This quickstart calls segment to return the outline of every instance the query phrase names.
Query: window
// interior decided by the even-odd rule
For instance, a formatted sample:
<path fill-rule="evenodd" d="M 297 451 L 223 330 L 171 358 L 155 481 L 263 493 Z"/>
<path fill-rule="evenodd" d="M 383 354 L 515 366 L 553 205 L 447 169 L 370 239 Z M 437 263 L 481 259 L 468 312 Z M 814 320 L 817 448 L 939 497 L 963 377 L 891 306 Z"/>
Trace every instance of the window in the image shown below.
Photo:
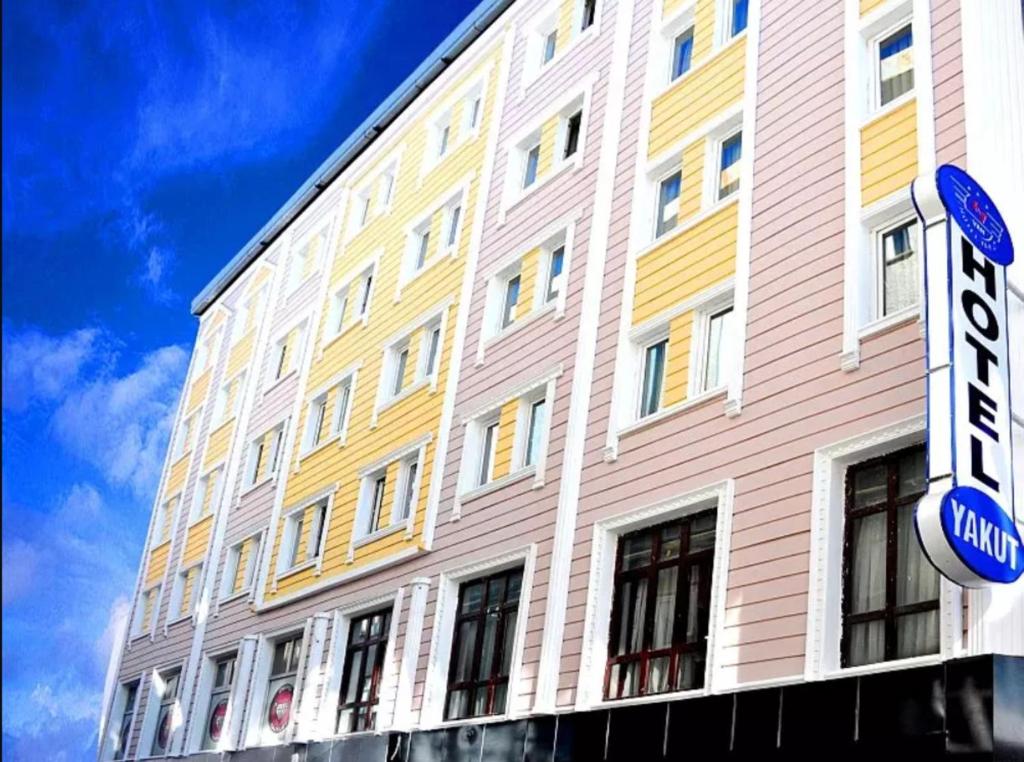
<path fill-rule="evenodd" d="M 639 414 L 641 418 L 651 415 L 660 409 L 664 379 L 668 340 L 667 337 L 649 345 L 643 350 L 643 368 L 640 407 Z"/>
<path fill-rule="evenodd" d="M 175 585 L 174 601 L 171 608 L 173 619 L 179 619 L 191 616 L 195 611 L 198 602 L 197 595 L 197 586 L 202 570 L 202 564 L 200 563 L 178 573 Z"/>
<path fill-rule="evenodd" d="M 372 480 L 372 491 L 370 499 L 368 521 L 365 534 L 371 534 L 386 527 L 384 520 L 384 503 L 386 488 L 386 474 L 381 474 Z"/>
<path fill-rule="evenodd" d="M 509 676 L 513 654 L 522 581 L 522 568 L 516 568 L 464 583 L 460 586 L 444 718 L 451 720 L 505 713 L 507 704 Z"/>
<path fill-rule="evenodd" d="M 177 435 L 174 446 L 172 459 L 176 460 L 181 458 L 191 450 L 194 433 L 194 429 L 196 422 L 194 413 L 183 420 L 178 427 Z"/>
<path fill-rule="evenodd" d="M 430 228 L 430 221 L 428 220 L 425 224 L 415 231 L 416 249 L 416 253 L 414 263 L 414 272 L 423 269 L 427 259 L 429 250 Z"/>
<path fill-rule="evenodd" d="M 380 688 L 388 642 L 391 614 L 390 610 L 382 610 L 352 620 L 349 629 L 338 713 L 337 733 L 374 730 Z"/>
<path fill-rule="evenodd" d="M 213 681 L 209 703 L 206 725 L 203 732 L 202 749 L 215 749 L 220 741 L 223 733 L 227 712 L 231 687 L 233 682 L 236 664 L 236 659 L 233 655 L 217 660 L 213 666 Z"/>
<path fill-rule="evenodd" d="M 918 303 L 919 295 L 918 257 L 914 248 L 918 229 L 915 221 L 901 223 L 880 233 L 878 244 L 880 248 L 880 258 L 878 269 L 880 277 L 877 287 L 879 300 L 877 311 L 879 318 L 897 313 Z"/>
<path fill-rule="evenodd" d="M 563 278 L 562 277 L 565 249 L 564 244 L 554 249 L 549 256 L 548 262 L 547 285 L 545 291 L 545 302 L 549 303 L 555 300 L 561 292 Z"/>
<path fill-rule="evenodd" d="M 161 590 L 161 585 L 157 584 L 143 592 L 135 613 L 135 619 L 133 629 L 133 636 L 139 636 L 145 634 L 150 631 L 153 621 L 153 616 L 156 608 L 156 604 Z"/>
<path fill-rule="evenodd" d="M 286 550 L 279 567 L 279 573 L 285 573 L 300 565 L 317 559 L 322 556 L 326 531 L 328 503 L 325 499 L 294 511 L 286 517 L 282 547 Z M 308 534 L 304 533 L 308 526 Z"/>
<path fill-rule="evenodd" d="M 673 39 L 671 73 L 670 79 L 674 81 L 690 70 L 693 50 L 694 31 L 693 27 L 690 27 Z"/>
<path fill-rule="evenodd" d="M 312 511 L 312 519 L 309 536 L 307 541 L 306 556 L 306 560 L 312 560 L 321 556 L 323 552 L 326 529 L 326 524 L 327 504 L 325 500 L 315 505 Z"/>
<path fill-rule="evenodd" d="M 580 32 L 584 31 L 591 27 L 595 22 L 596 16 L 596 10 L 597 0 L 582 0 L 580 27 Z"/>
<path fill-rule="evenodd" d="M 328 394 L 325 392 L 313 399 L 310 403 L 307 421 L 307 428 L 305 440 L 305 449 L 308 450 L 313 448 L 320 444 L 323 439 L 324 433 L 324 425 L 326 416 L 328 401 Z"/>
<path fill-rule="evenodd" d="M 539 162 L 540 150 L 540 145 L 539 140 L 528 148 L 525 154 L 524 172 L 523 176 L 522 187 L 525 189 L 531 186 L 536 182 Z"/>
<path fill-rule="evenodd" d="M 524 466 L 536 465 L 537 460 L 541 450 L 547 426 L 547 402 L 543 398 L 530 403 L 527 436 L 523 461 Z"/>
<path fill-rule="evenodd" d="M 365 320 L 370 307 L 373 279 L 373 269 L 369 268 L 360 278 L 358 284 L 358 294 L 359 296 L 357 318 Z"/>
<path fill-rule="evenodd" d="M 218 426 L 237 416 L 242 400 L 241 390 L 245 377 L 243 371 L 227 382 L 221 385 L 215 401 L 213 415 L 213 426 Z"/>
<path fill-rule="evenodd" d="M 516 320 L 516 311 L 519 300 L 520 293 L 521 275 L 517 273 L 506 281 L 505 292 L 501 315 L 501 328 L 507 328 Z"/>
<path fill-rule="evenodd" d="M 396 168 L 393 166 L 382 173 L 379 183 L 378 208 L 382 213 L 390 207 L 394 192 Z"/>
<path fill-rule="evenodd" d="M 249 538 L 232 546 L 229 550 L 224 573 L 224 598 L 251 589 L 254 582 L 260 546 L 260 538 L 258 535 Z"/>
<path fill-rule="evenodd" d="M 913 51 L 913 40 L 911 23 L 904 26 L 878 43 L 878 81 L 879 105 L 884 106 L 914 88 Z"/>
<path fill-rule="evenodd" d="M 403 388 L 409 353 L 409 347 L 407 343 L 405 345 L 398 347 L 394 350 L 395 354 L 394 367 L 392 379 L 391 390 L 392 396 L 396 396 L 400 394 Z"/>
<path fill-rule="evenodd" d="M 178 498 L 176 497 L 157 506 L 157 510 L 153 527 L 153 537 L 151 543 L 153 547 L 170 539 L 171 525 L 173 518 L 173 513 L 177 503 Z"/>
<path fill-rule="evenodd" d="M 660 181 L 658 187 L 658 201 L 655 236 L 659 237 L 675 228 L 678 222 L 679 206 L 679 200 L 681 189 L 681 170 L 677 169 Z"/>
<path fill-rule="evenodd" d="M 326 238 L 326 231 L 322 231 L 310 237 L 292 256 L 288 273 L 288 292 L 293 291 L 313 275 L 317 268 L 320 251 Z M 362 204 L 360 225 L 365 224 L 369 208 L 369 197 L 368 192 L 365 196 L 360 198 L 356 204 Z"/>
<path fill-rule="evenodd" d="M 335 405 L 331 431 L 332 436 L 343 436 L 347 428 L 351 399 L 354 380 L 354 376 L 351 375 L 338 385 L 335 397 Z"/>
<path fill-rule="evenodd" d="M 466 136 L 471 136 L 480 127 L 483 86 L 482 82 L 473 87 L 472 90 L 463 98 L 462 134 Z"/>
<path fill-rule="evenodd" d="M 438 370 L 439 353 L 441 337 L 441 327 L 439 323 L 433 323 L 424 329 L 420 352 L 421 366 L 419 375 L 421 379 L 433 378 Z"/>
<path fill-rule="evenodd" d="M 402 463 L 400 469 L 402 473 L 401 479 L 402 485 L 400 496 L 400 502 L 396 507 L 394 523 L 404 522 L 411 516 L 415 507 L 417 494 L 419 490 L 419 463 L 418 459 L 409 460 Z"/>
<path fill-rule="evenodd" d="M 199 479 L 191 519 L 193 521 L 197 521 L 212 514 L 219 501 L 220 495 L 221 478 L 223 471 L 222 467 L 218 467 Z"/>
<path fill-rule="evenodd" d="M 748 0 L 728 0 L 729 4 L 729 24 L 728 26 L 730 38 L 737 36 L 746 29 L 748 21 Z"/>
<path fill-rule="evenodd" d="M 848 468 L 846 476 L 846 515 L 844 544 L 842 630 L 842 666 L 849 667 L 939 652 L 939 574 L 924 555 L 914 525 L 914 507 L 926 490 L 925 449 L 920 445 Z"/>
<path fill-rule="evenodd" d="M 479 467 L 477 485 L 481 486 L 491 481 L 493 477 L 494 460 L 498 441 L 499 423 L 495 421 L 484 426 L 479 462 Z"/>
<path fill-rule="evenodd" d="M 159 706 L 155 732 L 151 743 L 150 756 L 163 756 L 167 753 L 174 727 L 175 705 L 178 699 L 180 675 L 178 671 L 159 673 L 154 680 L 154 688 L 159 702 Z"/>
<path fill-rule="evenodd" d="M 554 58 L 557 48 L 557 29 L 553 29 L 544 37 L 542 53 L 542 65 L 547 63 Z"/>
<path fill-rule="evenodd" d="M 461 213 L 461 206 L 458 202 L 447 207 L 445 212 L 447 233 L 446 234 L 446 248 L 450 250 L 454 248 L 457 243 Z"/>
<path fill-rule="evenodd" d="M 346 315 L 348 304 L 348 295 L 349 289 L 347 285 L 337 291 L 332 300 L 329 322 L 331 335 L 335 336 L 341 333 L 345 326 Z"/>
<path fill-rule="evenodd" d="M 742 146 L 742 133 L 737 133 L 722 142 L 720 153 L 720 165 L 718 189 L 718 200 L 724 199 L 739 189 L 740 176 L 739 175 Z"/>
<path fill-rule="evenodd" d="M 362 228 L 368 222 L 371 205 L 371 200 L 368 192 L 358 196 L 356 200 L 358 221 L 357 224 L 357 228 Z"/>
<path fill-rule="evenodd" d="M 697 393 L 715 389 L 725 383 L 728 366 L 734 346 L 734 323 L 735 317 L 732 305 L 708 315 L 703 348 L 703 365 Z"/>
<path fill-rule="evenodd" d="M 296 679 L 300 663 L 302 644 L 302 634 L 277 641 L 274 645 L 273 650 L 264 718 L 264 726 L 270 733 L 280 736 L 288 727 L 292 718 L 292 711 L 295 694 Z"/>
<path fill-rule="evenodd" d="M 580 134 L 582 119 L 582 111 L 576 111 L 566 120 L 565 127 L 565 133 L 563 153 L 563 159 L 567 159 L 573 156 L 577 151 L 579 143 Z"/>
<path fill-rule="evenodd" d="M 113 750 L 113 760 L 119 760 L 125 759 L 130 742 L 131 727 L 133 721 L 139 682 L 135 681 L 121 687 L 124 702 L 120 719 L 120 723 L 114 743 Z"/>
<path fill-rule="evenodd" d="M 246 480 L 247 485 L 251 486 L 273 477 L 277 470 L 283 437 L 283 423 L 251 442 L 250 447 Z"/>
<path fill-rule="evenodd" d="M 447 154 L 449 147 L 451 132 L 451 115 L 450 111 L 446 111 L 436 119 L 433 125 L 434 154 L 435 160 L 439 160 Z"/>
<path fill-rule="evenodd" d="M 272 381 L 280 380 L 297 369 L 300 361 L 302 344 L 305 334 L 305 324 L 294 328 L 276 340 L 272 357 Z"/>
<path fill-rule="evenodd" d="M 604 697 L 614 699 L 701 688 L 704 684 L 716 521 L 716 510 L 709 510 L 623 535 L 618 542 Z"/>

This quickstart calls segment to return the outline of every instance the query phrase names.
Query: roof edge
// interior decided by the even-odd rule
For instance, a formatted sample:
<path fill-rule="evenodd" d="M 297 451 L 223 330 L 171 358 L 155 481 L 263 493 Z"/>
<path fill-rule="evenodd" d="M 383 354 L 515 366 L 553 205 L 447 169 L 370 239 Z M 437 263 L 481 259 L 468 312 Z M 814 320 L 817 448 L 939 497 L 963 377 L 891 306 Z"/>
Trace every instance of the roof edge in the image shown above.
<path fill-rule="evenodd" d="M 489 28 L 515 0 L 482 0 L 473 10 L 431 53 L 342 143 L 302 184 L 299 188 L 243 247 L 207 284 L 191 302 L 191 313 L 196 316 L 202 315 L 262 253 L 266 251 L 295 219 L 327 190 L 328 186 L 386 130 L 458 57 Z"/>

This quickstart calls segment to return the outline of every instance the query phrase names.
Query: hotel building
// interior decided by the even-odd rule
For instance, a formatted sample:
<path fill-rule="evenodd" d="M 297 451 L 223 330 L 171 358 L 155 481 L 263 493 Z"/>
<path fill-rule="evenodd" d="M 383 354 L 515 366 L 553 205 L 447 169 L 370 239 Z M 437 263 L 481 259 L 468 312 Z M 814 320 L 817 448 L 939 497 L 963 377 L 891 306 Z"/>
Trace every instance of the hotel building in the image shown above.
<path fill-rule="evenodd" d="M 1024 752 L 1024 583 L 992 591 L 968 590 L 943 579 L 922 553 L 911 517 L 926 484 L 922 234 L 908 191 L 912 179 L 948 162 L 966 168 L 991 191 L 1018 242 L 1024 242 L 1024 38 L 1020 4 L 1011 0 L 485 0 L 335 152 L 193 301 L 199 328 L 143 553 L 127 636 L 114 655 L 116 681 L 104 703 L 99 759 L 366 760 L 531 760 L 788 759 L 812 751 L 843 759 L 896 750 L 924 759 L 1011 759 Z M 1009 269 L 1013 370 L 1024 373 L 1024 269 Z M 1018 505 L 1024 505 L 1024 419 L 1014 418 Z M 1024 412 L 1024 384 L 1010 389 Z"/>

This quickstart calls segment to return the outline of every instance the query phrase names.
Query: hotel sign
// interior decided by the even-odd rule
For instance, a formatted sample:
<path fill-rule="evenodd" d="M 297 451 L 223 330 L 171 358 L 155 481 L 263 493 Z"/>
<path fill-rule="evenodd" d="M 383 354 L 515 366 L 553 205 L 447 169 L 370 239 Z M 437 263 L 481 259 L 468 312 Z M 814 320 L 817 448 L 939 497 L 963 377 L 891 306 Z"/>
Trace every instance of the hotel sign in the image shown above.
<path fill-rule="evenodd" d="M 979 587 L 1015 582 L 1024 571 L 1024 550 L 1014 518 L 1014 499 L 1006 268 L 1013 260 L 1013 247 L 1005 224 L 991 199 L 974 179 L 958 167 L 943 165 L 932 175 L 917 177 L 910 191 L 925 233 L 924 259 L 927 341 L 928 491 L 916 508 L 916 529 L 927 556 L 943 575 L 962 586 Z"/>

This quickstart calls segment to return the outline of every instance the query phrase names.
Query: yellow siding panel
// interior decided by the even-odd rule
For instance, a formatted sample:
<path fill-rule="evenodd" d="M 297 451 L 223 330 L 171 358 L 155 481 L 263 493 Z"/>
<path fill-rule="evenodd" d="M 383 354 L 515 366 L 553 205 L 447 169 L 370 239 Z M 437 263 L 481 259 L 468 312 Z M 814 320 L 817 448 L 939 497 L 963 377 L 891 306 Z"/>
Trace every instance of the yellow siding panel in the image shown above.
<path fill-rule="evenodd" d="M 234 345 L 230 351 L 226 373 L 226 377 L 234 377 L 247 364 L 252 348 L 254 340 L 254 331 L 249 329 L 249 332 Z"/>
<path fill-rule="evenodd" d="M 876 8 L 882 5 L 887 0 L 860 0 L 860 15 L 863 16 L 867 14 Z"/>
<path fill-rule="evenodd" d="M 897 191 L 907 187 L 917 174 L 917 122 L 916 99 L 912 99 L 905 104 L 886 114 L 861 129 L 862 205 L 867 206 Z"/>
<path fill-rule="evenodd" d="M 561 0 L 558 11 L 556 46 L 556 53 L 562 50 L 568 45 L 572 38 L 574 33 L 573 24 L 576 3 L 575 0 Z"/>
<path fill-rule="evenodd" d="M 154 584 L 163 578 L 166 571 L 170 550 L 170 541 L 168 540 L 153 548 L 150 554 L 145 581 L 146 586 Z"/>
<path fill-rule="evenodd" d="M 495 456 L 493 472 L 493 478 L 497 479 L 508 475 L 512 469 L 512 460 L 517 412 L 519 403 L 517 399 L 505 404 L 500 411 L 498 441 L 495 450 Z"/>
<path fill-rule="evenodd" d="M 655 156 L 668 149 L 716 115 L 742 100 L 743 95 L 745 52 L 745 36 L 721 50 L 713 59 L 701 65 L 656 99 L 652 106 L 652 114 L 649 155 Z M 700 60 L 695 50 L 694 59 Z"/>
<path fill-rule="evenodd" d="M 718 4 L 718 0 L 698 0 L 694 14 L 694 47 L 692 53 L 692 60 L 696 64 L 704 60 L 712 51 L 714 36 L 716 7 Z M 677 4 L 682 5 L 683 0 Z"/>
<path fill-rule="evenodd" d="M 251 538 L 242 543 L 240 550 L 238 564 L 235 574 L 232 590 L 237 591 L 241 590 L 245 581 L 245 571 L 251 555 L 254 549 L 255 540 Z"/>
<path fill-rule="evenodd" d="M 209 387 L 212 374 L 212 369 L 208 368 L 191 384 L 188 406 L 190 412 L 205 400 Z M 209 361 L 213 363 L 213 357 Z"/>
<path fill-rule="evenodd" d="M 228 448 L 230 443 L 234 425 L 234 420 L 228 420 L 219 427 L 210 435 L 205 455 L 204 468 L 211 466 L 226 459 Z"/>
<path fill-rule="evenodd" d="M 206 552 L 214 516 L 209 515 L 189 526 L 185 548 L 181 561 L 182 565 L 187 565 L 202 559 Z"/>
<path fill-rule="evenodd" d="M 188 470 L 189 462 L 189 454 L 187 451 L 179 460 L 172 465 L 169 474 L 165 491 L 166 494 L 174 494 L 180 492 L 184 485 Z"/>
<path fill-rule="evenodd" d="M 681 190 L 679 220 L 681 223 L 700 212 L 702 189 L 703 165 L 705 150 L 705 140 L 698 140 L 686 147 L 683 152 L 681 174 Z"/>
<path fill-rule="evenodd" d="M 554 167 L 558 148 L 556 144 L 558 128 L 560 117 L 556 115 L 545 121 L 541 128 L 540 151 L 537 173 L 537 181 L 541 180 L 551 173 Z"/>
<path fill-rule="evenodd" d="M 517 309 L 517 316 L 521 318 L 534 308 L 533 302 L 540 256 L 540 248 L 532 250 L 525 255 L 521 261 L 520 286 L 520 294 Z"/>
<path fill-rule="evenodd" d="M 637 266 L 637 281 L 635 293 L 634 324 L 640 324 L 672 306 L 693 296 L 734 274 L 735 266 L 737 204 L 731 203 L 711 216 L 665 242 L 639 259 Z"/>
<path fill-rule="evenodd" d="M 693 315 L 691 310 L 673 319 L 670 323 L 666 377 L 663 398 L 665 406 L 670 406 L 684 401 L 687 397 Z"/>

